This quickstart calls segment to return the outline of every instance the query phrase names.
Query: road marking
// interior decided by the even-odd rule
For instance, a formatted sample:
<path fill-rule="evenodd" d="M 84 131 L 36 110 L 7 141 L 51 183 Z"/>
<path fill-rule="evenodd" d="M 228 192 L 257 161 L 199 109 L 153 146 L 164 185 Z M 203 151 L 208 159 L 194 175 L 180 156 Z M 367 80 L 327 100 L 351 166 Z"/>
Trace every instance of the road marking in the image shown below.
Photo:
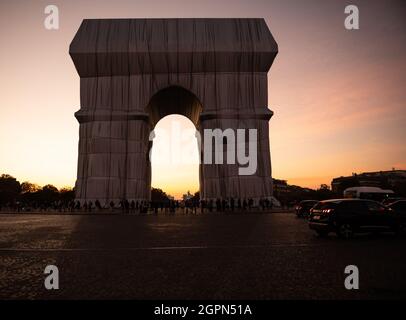
<path fill-rule="evenodd" d="M 75 252 L 98 251 L 141 251 L 178 250 L 188 250 L 215 249 L 245 249 L 264 248 L 297 247 L 314 247 L 325 246 L 327 245 L 313 244 L 272 244 L 268 245 L 244 245 L 222 246 L 168 246 L 146 247 L 136 247 L 104 248 L 0 248 L 0 252 Z"/>

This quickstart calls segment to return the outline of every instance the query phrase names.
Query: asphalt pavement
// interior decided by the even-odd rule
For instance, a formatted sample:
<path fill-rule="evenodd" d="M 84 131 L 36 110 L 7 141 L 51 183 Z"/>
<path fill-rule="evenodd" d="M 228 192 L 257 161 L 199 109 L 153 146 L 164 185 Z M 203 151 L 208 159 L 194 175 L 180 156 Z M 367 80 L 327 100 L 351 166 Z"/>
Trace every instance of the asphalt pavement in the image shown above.
<path fill-rule="evenodd" d="M 376 235 L 364 234 L 350 240 L 342 240 L 333 235 L 327 238 L 319 238 L 309 229 L 305 220 L 296 218 L 294 213 L 274 213 L 180 215 L 170 216 L 104 215 L 0 214 L 0 299 L 406 299 L 406 239 L 389 233 Z M 47 265 L 56 265 L 59 271 L 59 290 L 46 290 L 44 284 L 44 270 Z M 359 290 L 347 290 L 344 285 L 345 275 L 344 270 L 347 265 L 356 265 L 359 271 Z"/>

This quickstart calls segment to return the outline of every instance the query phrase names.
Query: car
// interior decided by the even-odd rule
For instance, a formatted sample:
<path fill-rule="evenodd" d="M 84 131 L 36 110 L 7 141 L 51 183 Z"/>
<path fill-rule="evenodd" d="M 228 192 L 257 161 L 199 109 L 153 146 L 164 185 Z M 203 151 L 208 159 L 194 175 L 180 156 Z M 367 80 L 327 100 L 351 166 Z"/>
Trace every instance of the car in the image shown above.
<path fill-rule="evenodd" d="M 303 217 L 307 218 L 309 216 L 310 210 L 313 206 L 317 204 L 319 202 L 316 200 L 303 200 L 297 205 L 295 209 L 297 217 Z"/>
<path fill-rule="evenodd" d="M 398 197 L 394 198 L 388 198 L 384 199 L 381 203 L 386 206 L 388 206 L 400 200 L 406 200 L 405 198 L 401 198 Z"/>
<path fill-rule="evenodd" d="M 321 236 L 325 236 L 334 231 L 339 238 L 351 238 L 355 233 L 360 232 L 398 231 L 399 222 L 393 210 L 384 206 L 378 202 L 372 200 L 356 199 L 344 199 L 335 199 L 322 201 L 312 208 L 309 218 L 309 227 Z"/>
<path fill-rule="evenodd" d="M 396 218 L 398 223 L 398 227 L 399 233 L 404 234 L 406 234 L 406 200 L 399 200 L 392 203 L 388 206 L 389 210 L 392 210 L 393 214 Z"/>

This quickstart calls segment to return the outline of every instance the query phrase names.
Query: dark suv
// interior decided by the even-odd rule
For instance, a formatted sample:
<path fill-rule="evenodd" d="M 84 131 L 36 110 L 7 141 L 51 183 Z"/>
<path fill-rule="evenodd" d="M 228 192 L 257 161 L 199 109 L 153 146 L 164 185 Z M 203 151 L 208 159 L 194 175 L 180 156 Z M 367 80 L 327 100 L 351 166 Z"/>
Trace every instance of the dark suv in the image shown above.
<path fill-rule="evenodd" d="M 387 207 L 394 213 L 392 213 L 396 218 L 397 219 L 399 232 L 402 234 L 406 234 L 406 200 L 399 200 L 397 201 L 392 203 Z"/>
<path fill-rule="evenodd" d="M 386 206 L 389 206 L 394 203 L 401 200 L 403 201 L 406 200 L 405 198 L 387 198 L 385 199 L 380 203 Z"/>
<path fill-rule="evenodd" d="M 307 218 L 308 217 L 310 213 L 310 209 L 316 204 L 319 202 L 316 200 L 303 200 L 297 205 L 295 209 L 297 217 L 303 217 Z"/>
<path fill-rule="evenodd" d="M 346 238 L 351 238 L 356 232 L 375 231 L 397 231 L 399 222 L 393 211 L 377 202 L 371 200 L 351 199 L 336 199 L 330 200 L 322 201 L 312 208 L 309 218 L 309 227 L 317 232 L 319 235 L 324 236 L 331 232 L 336 232 L 339 237 Z"/>

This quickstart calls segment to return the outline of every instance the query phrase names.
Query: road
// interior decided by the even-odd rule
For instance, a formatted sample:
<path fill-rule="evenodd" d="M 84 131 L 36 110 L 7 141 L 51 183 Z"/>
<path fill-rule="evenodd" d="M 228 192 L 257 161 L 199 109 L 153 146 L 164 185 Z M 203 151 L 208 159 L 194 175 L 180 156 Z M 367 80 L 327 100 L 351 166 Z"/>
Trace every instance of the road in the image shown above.
<path fill-rule="evenodd" d="M 308 229 L 306 222 L 290 213 L 255 214 L 206 215 L 190 216 L 182 215 L 170 216 L 96 215 L 0 214 L 0 299 L 273 299 L 406 299 L 406 239 L 389 234 L 373 235 L 361 235 L 349 241 L 334 237 L 320 238 Z M 60 289 L 48 291 L 44 287 L 44 268 L 51 263 L 59 268 Z M 344 286 L 344 270 L 347 265 L 355 265 L 359 268 L 360 290 L 347 290 Z"/>

